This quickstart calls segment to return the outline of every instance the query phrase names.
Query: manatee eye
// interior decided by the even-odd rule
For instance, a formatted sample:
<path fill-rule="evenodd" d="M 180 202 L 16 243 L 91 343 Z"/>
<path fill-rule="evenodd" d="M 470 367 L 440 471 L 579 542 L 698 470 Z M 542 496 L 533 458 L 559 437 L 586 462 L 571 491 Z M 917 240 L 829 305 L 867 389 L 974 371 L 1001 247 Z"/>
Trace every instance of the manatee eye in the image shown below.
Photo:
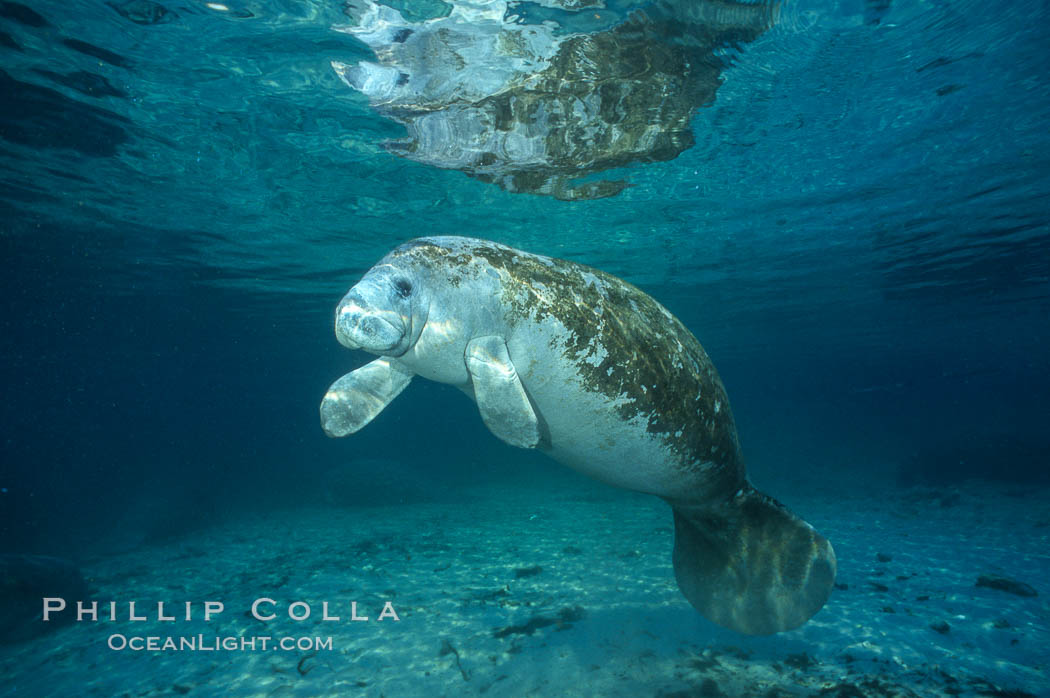
<path fill-rule="evenodd" d="M 413 288 L 411 283 L 406 279 L 399 279 L 395 281 L 395 288 L 399 296 L 403 298 L 407 298 L 411 295 Z"/>

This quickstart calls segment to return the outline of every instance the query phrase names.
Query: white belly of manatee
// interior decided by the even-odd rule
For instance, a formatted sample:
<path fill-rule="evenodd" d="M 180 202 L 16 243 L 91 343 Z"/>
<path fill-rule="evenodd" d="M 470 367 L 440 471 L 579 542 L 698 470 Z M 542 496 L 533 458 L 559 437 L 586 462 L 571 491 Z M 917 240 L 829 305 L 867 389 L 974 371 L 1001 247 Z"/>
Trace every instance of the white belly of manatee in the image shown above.
<path fill-rule="evenodd" d="M 611 399 L 587 390 L 573 370 L 533 343 L 512 339 L 509 344 L 510 354 L 537 412 L 547 426 L 550 436 L 549 454 L 560 462 L 594 478 L 615 486 L 665 497 L 686 496 L 693 485 L 681 472 L 668 466 L 674 459 L 667 446 L 646 432 L 647 421 L 642 415 L 626 420 L 617 416 L 616 408 L 631 401 L 626 395 Z M 561 346 L 565 331 L 563 327 L 543 332 Z M 545 360 L 537 360 L 537 353 Z M 513 357 L 525 357 L 520 361 Z"/>

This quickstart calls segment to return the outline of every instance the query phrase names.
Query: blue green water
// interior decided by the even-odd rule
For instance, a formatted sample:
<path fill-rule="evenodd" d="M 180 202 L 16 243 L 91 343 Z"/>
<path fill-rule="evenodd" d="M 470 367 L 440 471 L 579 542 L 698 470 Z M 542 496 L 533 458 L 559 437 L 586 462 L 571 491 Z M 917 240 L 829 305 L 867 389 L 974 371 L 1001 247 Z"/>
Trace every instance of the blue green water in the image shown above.
<path fill-rule="evenodd" d="M 405 136 L 405 127 L 344 84 L 329 64 L 376 60 L 368 46 L 332 27 L 351 22 L 337 0 L 224 2 L 0 2 L 0 424 L 0 552 L 71 556 L 112 531 L 131 502 L 149 503 L 146 525 L 167 537 L 233 510 L 252 512 L 308 501 L 324 486 L 319 475 L 358 456 L 429 464 L 447 484 L 517 478 L 519 469 L 548 467 L 497 442 L 484 428 L 473 405 L 443 385 L 419 384 L 351 442 L 326 440 L 317 423 L 317 405 L 330 381 L 366 360 L 337 345 L 331 316 L 341 295 L 390 248 L 422 234 L 475 236 L 598 267 L 638 285 L 677 314 L 705 345 L 728 389 L 751 474 L 771 489 L 789 493 L 815 480 L 846 489 L 867 482 L 945 487 L 967 478 L 1038 488 L 1047 485 L 1050 310 L 1050 9 L 1045 2 L 785 1 L 773 25 L 748 41 L 725 41 L 712 52 L 721 83 L 688 122 L 694 143 L 671 159 L 627 162 L 597 176 L 628 180 L 631 186 L 608 198 L 571 201 L 509 190 L 458 171 L 400 157 L 382 144 Z M 522 2 L 518 22 L 558 21 L 558 33 L 610 31 L 649 2 L 609 1 L 609 7 L 577 13 Z M 437 1 L 399 5 L 415 23 L 448 11 Z"/>

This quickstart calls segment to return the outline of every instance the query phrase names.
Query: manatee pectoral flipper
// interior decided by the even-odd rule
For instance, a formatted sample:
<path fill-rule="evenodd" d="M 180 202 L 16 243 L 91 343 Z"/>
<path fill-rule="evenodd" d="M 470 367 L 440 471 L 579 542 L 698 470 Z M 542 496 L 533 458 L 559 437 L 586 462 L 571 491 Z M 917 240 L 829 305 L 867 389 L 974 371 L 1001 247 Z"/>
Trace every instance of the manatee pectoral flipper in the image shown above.
<path fill-rule="evenodd" d="M 701 506 L 671 501 L 675 524 L 673 562 L 678 587 L 694 607 L 708 619 L 722 626 L 745 634 L 762 635 L 793 629 L 803 624 L 823 606 L 832 591 L 836 572 L 836 559 L 831 544 L 808 524 L 771 498 L 746 486 L 733 497 L 718 505 Z"/>
<path fill-rule="evenodd" d="M 475 399 L 484 422 L 493 434 L 509 444 L 525 448 L 534 448 L 541 442 L 541 428 L 536 414 L 511 359 L 504 338 L 500 336 L 487 336 L 473 339 L 466 345 L 465 356 L 466 366 L 471 377 Z"/>
<path fill-rule="evenodd" d="M 345 375 L 333 383 L 326 393 L 320 406 L 320 412 L 322 428 L 329 437 L 340 437 L 353 433 L 364 427 L 407 387 L 414 374 L 401 366 L 398 362 L 383 358 L 379 358 Z"/>

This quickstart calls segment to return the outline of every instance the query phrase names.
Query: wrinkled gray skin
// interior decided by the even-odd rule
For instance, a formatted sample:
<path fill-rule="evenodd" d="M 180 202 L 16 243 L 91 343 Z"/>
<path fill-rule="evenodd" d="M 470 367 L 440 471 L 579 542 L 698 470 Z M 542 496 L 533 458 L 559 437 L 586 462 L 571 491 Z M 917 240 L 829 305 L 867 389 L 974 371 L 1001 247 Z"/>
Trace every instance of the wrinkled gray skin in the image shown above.
<path fill-rule="evenodd" d="M 836 565 L 831 545 L 802 520 L 748 484 L 728 400 L 720 379 L 699 342 L 673 315 L 645 293 L 621 280 L 583 265 L 527 253 L 487 241 L 450 236 L 412 240 L 389 253 L 348 292 L 336 310 L 335 333 L 342 345 L 381 357 L 335 381 L 321 404 L 322 427 L 331 436 L 344 436 L 363 428 L 417 376 L 458 387 L 476 402 L 483 422 L 497 437 L 514 446 L 540 449 L 558 461 L 612 485 L 660 496 L 672 506 L 675 523 L 674 570 L 681 591 L 698 611 L 718 624 L 747 634 L 766 634 L 798 627 L 821 608 L 832 590 Z"/>
<path fill-rule="evenodd" d="M 775 22 L 778 6 L 717 0 L 663 0 L 647 3 L 603 32 L 559 32 L 550 22 L 539 24 L 520 23 L 505 0 L 453 0 L 448 16 L 414 23 L 397 11 L 372 0 L 354 0 L 346 6 L 354 24 L 334 28 L 364 42 L 375 52 L 376 60 L 349 65 L 335 60 L 331 66 L 347 85 L 367 96 L 375 110 L 405 125 L 408 137 L 383 144 L 401 156 L 441 168 L 455 169 L 513 192 L 526 192 L 566 199 L 589 199 L 615 195 L 628 185 L 624 180 L 575 181 L 582 177 L 633 163 L 671 160 L 694 143 L 690 120 L 695 109 L 711 102 L 721 81 L 716 49 L 753 40 Z M 597 2 L 548 0 L 536 4 L 582 12 L 593 22 L 612 15 Z"/>

